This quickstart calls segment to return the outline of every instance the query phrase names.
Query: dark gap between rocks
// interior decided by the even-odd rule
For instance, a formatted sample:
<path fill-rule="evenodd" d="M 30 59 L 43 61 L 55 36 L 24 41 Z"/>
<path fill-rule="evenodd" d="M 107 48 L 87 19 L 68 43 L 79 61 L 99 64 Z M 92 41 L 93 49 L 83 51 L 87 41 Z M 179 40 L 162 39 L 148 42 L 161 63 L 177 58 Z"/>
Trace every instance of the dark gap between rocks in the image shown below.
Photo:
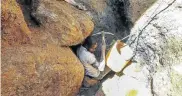
<path fill-rule="evenodd" d="M 31 14 L 33 10 L 32 5 L 33 3 L 32 2 L 34 1 L 30 0 L 15 0 L 20 4 L 24 17 L 26 22 L 28 26 L 35 27 L 40 27 L 40 22 L 39 24 L 38 20 L 35 19 Z"/>

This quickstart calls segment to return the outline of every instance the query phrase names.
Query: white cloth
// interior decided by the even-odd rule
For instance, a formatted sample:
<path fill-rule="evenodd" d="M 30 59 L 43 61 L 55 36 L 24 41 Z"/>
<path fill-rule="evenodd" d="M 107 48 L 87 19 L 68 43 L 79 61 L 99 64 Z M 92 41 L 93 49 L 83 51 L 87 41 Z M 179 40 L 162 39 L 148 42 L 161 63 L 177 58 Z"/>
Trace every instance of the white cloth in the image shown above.
<path fill-rule="evenodd" d="M 122 42 L 119 42 L 125 44 L 123 45 L 125 46 L 119 49 L 121 53 L 121 54 L 119 53 L 116 46 L 117 46 L 118 42 L 116 42 L 112 48 L 111 47 L 110 54 L 107 58 L 107 65 L 112 71 L 116 72 L 120 72 L 128 63 L 133 56 L 133 52 L 130 47 L 126 44 Z"/>
<path fill-rule="evenodd" d="M 82 63 L 85 69 L 85 75 L 87 75 L 93 77 L 98 77 L 100 73 L 100 71 L 98 69 L 99 65 L 100 65 L 97 61 L 95 55 L 87 50 L 87 49 L 82 46 L 80 46 L 77 50 L 77 55 L 80 60 Z M 93 67 L 95 66 L 98 68 Z"/>
<path fill-rule="evenodd" d="M 99 71 L 104 71 L 105 67 L 106 63 L 105 65 L 105 60 L 103 60 L 98 67 Z"/>

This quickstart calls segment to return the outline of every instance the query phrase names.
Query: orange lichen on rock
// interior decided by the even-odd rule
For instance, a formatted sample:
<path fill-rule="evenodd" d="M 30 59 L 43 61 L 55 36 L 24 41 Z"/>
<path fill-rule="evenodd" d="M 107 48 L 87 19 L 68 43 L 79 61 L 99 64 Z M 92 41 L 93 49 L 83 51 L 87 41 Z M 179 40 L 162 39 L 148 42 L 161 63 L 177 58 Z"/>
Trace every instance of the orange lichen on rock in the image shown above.
<path fill-rule="evenodd" d="M 94 24 L 89 16 L 84 12 L 65 2 L 66 1 L 50 0 L 39 0 L 39 4 L 40 5 L 36 6 L 35 11 L 32 12 L 32 16 L 37 19 L 41 26 L 43 26 L 43 27 L 39 29 L 42 31 L 47 32 L 51 34 L 53 39 L 57 39 L 57 40 L 61 45 L 68 46 L 76 45 L 80 43 L 87 37 L 91 34 L 94 29 Z"/>
<path fill-rule="evenodd" d="M 21 9 L 18 5 L 16 1 L 17 0 L 2 0 L 2 17 L 1 15 L 2 23 L 2 43 L 3 47 L 9 45 L 14 45 L 21 44 L 29 42 L 29 38 L 30 32 L 29 28 L 27 26 L 26 22 L 25 22 L 23 14 Z"/>
<path fill-rule="evenodd" d="M 94 24 L 89 18 L 80 11 L 76 12 L 77 9 L 69 5 L 64 2 L 51 1 L 48 3 L 52 2 L 48 11 L 47 10 L 43 10 L 49 13 L 49 10 L 55 11 L 53 14 L 48 14 L 53 17 L 48 16 L 44 23 L 39 27 L 35 27 L 29 26 L 29 29 L 24 19 L 23 13 L 16 0 L 3 0 L 2 3 L 2 49 L 1 53 L 2 59 L 1 76 L 2 82 L 2 96 L 20 96 L 18 95 L 26 96 L 75 96 L 78 92 L 83 80 L 84 74 L 84 69 L 78 58 L 74 54 L 69 47 L 61 47 L 61 45 L 72 45 L 77 44 L 86 38 L 92 32 Z M 41 16 L 36 15 L 38 19 Z M 46 15 L 47 17 L 47 13 L 43 15 Z M 29 42 L 31 38 L 31 43 Z M 57 42 L 62 43 L 58 44 Z"/>
<path fill-rule="evenodd" d="M 84 69 L 81 63 L 80 62 L 68 47 L 60 47 L 53 44 L 45 44 L 47 45 L 31 46 L 11 47 L 7 48 L 5 52 L 3 52 L 2 65 L 2 95 L 6 96 L 15 95 L 20 96 L 18 95 L 27 96 L 33 96 L 37 95 L 42 96 L 75 96 L 79 90 L 80 87 L 83 79 L 84 73 Z"/>

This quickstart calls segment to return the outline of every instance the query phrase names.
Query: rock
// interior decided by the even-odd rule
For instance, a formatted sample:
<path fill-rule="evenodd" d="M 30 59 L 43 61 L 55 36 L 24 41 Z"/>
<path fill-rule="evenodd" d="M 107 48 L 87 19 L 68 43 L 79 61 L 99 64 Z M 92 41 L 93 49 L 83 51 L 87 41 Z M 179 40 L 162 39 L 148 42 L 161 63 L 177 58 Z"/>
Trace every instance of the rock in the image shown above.
<path fill-rule="evenodd" d="M 85 76 L 83 82 L 84 87 L 90 87 L 95 85 L 99 83 L 99 81 L 93 78 L 88 78 L 90 77 Z"/>
<path fill-rule="evenodd" d="M 2 44 L 1 57 L 2 61 L 1 70 L 1 74 L 2 96 L 12 96 L 16 95 L 21 96 L 75 96 L 78 92 L 83 80 L 84 74 L 84 69 L 81 63 L 69 47 L 61 47 L 57 42 L 48 31 L 51 30 L 42 30 L 44 26 L 38 26 L 34 27 L 29 25 L 29 28 L 28 28 L 23 16 L 22 11 L 18 5 L 15 0 L 3 0 L 2 3 Z M 24 15 L 28 15 L 25 12 Z M 25 20 L 28 21 L 30 20 Z M 84 22 L 86 21 L 81 21 Z"/>
<path fill-rule="evenodd" d="M 2 47 L 3 47 L 11 45 L 19 45 L 29 43 L 29 41 L 30 33 L 31 33 L 28 27 L 27 26 L 26 22 L 24 21 L 24 17 L 22 13 L 21 9 L 18 4 L 17 4 L 15 0 L 3 0 L 2 3 L 2 14 L 1 18 L 3 23 L 2 24 Z"/>
<path fill-rule="evenodd" d="M 180 68 L 182 60 L 182 32 L 181 34 L 182 28 L 182 17 L 181 19 L 182 11 L 181 0 L 165 0 L 165 2 L 162 0 L 158 0 L 152 7 L 148 9 L 144 15 L 137 21 L 131 31 L 131 35 L 127 43 L 131 47 L 134 52 L 133 63 L 129 66 L 123 71 L 124 75 L 119 76 L 115 75 L 114 77 L 108 79 L 102 83 L 102 90 L 106 96 L 111 96 L 115 94 L 119 94 L 124 96 L 130 94 L 127 92 L 135 93 L 131 96 L 181 96 L 182 92 L 182 84 L 181 82 L 182 78 L 181 72 L 178 68 Z M 136 95 L 139 91 L 142 93 L 148 92 L 144 95 Z M 142 90 L 138 90 L 143 87 L 146 91 Z M 135 89 L 132 92 L 131 89 Z"/>
<path fill-rule="evenodd" d="M 181 92 L 182 88 L 177 86 L 182 86 L 182 83 L 177 80 L 181 80 L 181 76 L 179 71 L 175 71 L 174 67 L 179 65 L 182 61 L 182 35 L 181 31 L 182 27 L 181 25 L 182 20 L 180 16 L 182 15 L 181 2 L 182 4 L 181 0 L 166 0 L 164 3 L 162 0 L 158 0 L 139 20 L 136 24 L 131 33 L 132 35 L 129 41 L 131 41 L 129 43 L 133 42 L 131 45 L 135 51 L 136 54 L 134 60 L 135 60 L 139 63 L 141 67 L 146 67 L 149 72 L 146 76 L 148 80 L 146 78 L 146 80 L 151 88 L 151 92 L 156 96 L 179 96 L 182 94 Z M 139 39 L 134 40 L 138 35 L 140 32 Z"/>
<path fill-rule="evenodd" d="M 123 96 L 153 96 L 150 93 L 150 89 L 145 87 L 146 85 L 146 83 L 143 83 L 143 82 L 136 79 L 128 76 L 126 75 L 120 77 L 116 75 L 111 79 L 109 79 L 104 82 L 103 81 L 102 88 L 103 93 L 104 91 L 105 96 L 112 96 L 117 94 L 121 94 Z"/>
<path fill-rule="evenodd" d="M 173 71 L 174 69 L 177 73 L 182 75 L 182 69 L 181 71 L 182 67 L 182 64 L 178 64 L 180 65 L 173 66 Z"/>
<path fill-rule="evenodd" d="M 16 95 L 21 96 L 19 95 L 26 96 L 33 96 L 37 95 L 42 96 L 75 96 L 79 90 L 80 87 L 83 79 L 84 73 L 84 69 L 80 62 L 68 47 L 60 47 L 56 45 L 52 44 L 45 44 L 37 46 L 33 45 L 17 47 L 9 47 L 5 49 L 2 55 L 2 68 L 1 72 L 2 84 L 2 95 L 7 96 Z"/>
<path fill-rule="evenodd" d="M 82 42 L 86 37 L 90 35 L 90 34 L 93 30 L 94 26 L 93 21 L 92 23 L 91 18 L 83 12 L 72 6 L 64 1 L 52 0 L 53 1 L 47 0 L 33 0 L 33 9 L 32 16 L 39 22 L 42 27 L 41 30 L 42 30 L 51 34 L 53 39 L 57 40 L 59 43 L 60 44 L 66 46 L 70 46 L 78 44 Z"/>
<path fill-rule="evenodd" d="M 156 2 L 156 0 L 129 0 L 128 4 L 126 1 L 128 0 L 125 0 L 126 4 L 127 5 L 126 10 L 128 13 L 127 12 L 128 19 L 129 17 L 134 24 L 140 17 L 141 15 L 142 17 L 142 15 L 152 4 Z"/>

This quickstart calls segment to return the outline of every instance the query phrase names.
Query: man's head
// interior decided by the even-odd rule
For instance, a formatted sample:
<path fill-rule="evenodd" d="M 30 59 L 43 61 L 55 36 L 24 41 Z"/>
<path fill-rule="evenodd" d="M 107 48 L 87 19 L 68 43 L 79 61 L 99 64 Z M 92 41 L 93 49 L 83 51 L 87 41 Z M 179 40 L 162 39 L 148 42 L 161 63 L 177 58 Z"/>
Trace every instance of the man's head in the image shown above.
<path fill-rule="evenodd" d="M 93 41 L 91 37 L 87 37 L 89 38 L 86 38 L 85 43 L 84 41 L 83 45 L 88 51 L 92 53 L 96 50 L 97 46 L 97 42 L 94 41 L 94 39 Z"/>
<path fill-rule="evenodd" d="M 92 53 L 96 51 L 97 45 L 97 43 L 93 43 L 93 45 L 87 50 L 90 51 Z"/>

